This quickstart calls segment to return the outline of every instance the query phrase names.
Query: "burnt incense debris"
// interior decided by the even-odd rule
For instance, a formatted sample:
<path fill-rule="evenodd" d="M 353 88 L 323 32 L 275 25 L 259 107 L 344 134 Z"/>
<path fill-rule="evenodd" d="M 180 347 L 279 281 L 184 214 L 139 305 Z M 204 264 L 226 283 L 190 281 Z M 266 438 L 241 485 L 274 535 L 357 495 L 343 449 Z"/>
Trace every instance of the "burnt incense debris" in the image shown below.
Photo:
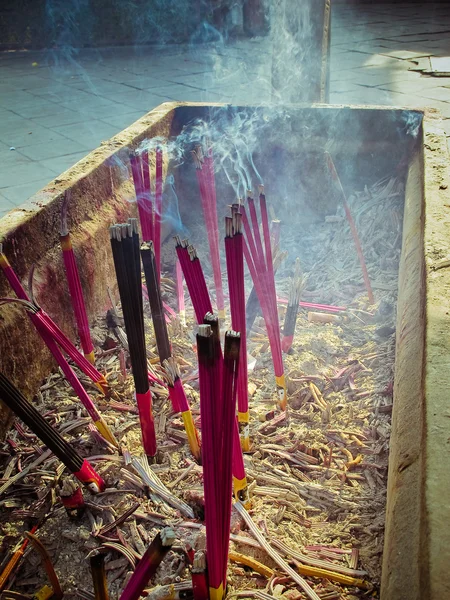
<path fill-rule="evenodd" d="M 108 280 L 112 309 L 88 323 L 77 317 L 79 281 L 85 281 L 86 263 L 75 259 L 63 209 L 61 235 L 70 295 L 66 306 L 56 307 L 39 291 L 38 296 L 50 317 L 18 277 L 24 271 L 14 248 L 0 249 L 0 267 L 17 298 L 0 298 L 0 319 L 25 310 L 38 334 L 36 342 L 55 359 L 55 368 L 32 397 L 33 379 L 18 382 L 12 373 L 0 376 L 0 398 L 18 417 L 0 445 L 0 533 L 13 550 L 0 562 L 0 588 L 41 598 L 53 593 L 28 555 L 25 531 L 38 532 L 60 577 L 63 594 L 95 599 L 220 600 L 226 596 L 325 599 L 379 597 L 379 576 L 392 404 L 396 287 L 403 188 L 401 182 L 393 178 L 346 197 L 330 159 L 331 183 L 343 198 L 336 215 L 314 224 L 291 224 L 280 207 L 280 222 L 276 186 L 269 180 L 267 201 L 263 188 L 230 206 L 229 201 L 245 188 L 231 189 L 234 173 L 222 174 L 223 160 L 217 141 L 202 135 L 185 148 L 185 172 L 190 174 L 191 196 L 198 198 L 198 208 L 183 206 L 183 228 L 170 226 L 172 217 L 163 198 L 165 172 L 184 175 L 159 137 L 130 154 L 131 176 L 135 188 L 137 217 L 110 227 L 111 252 L 106 248 L 121 300 L 114 299 L 115 281 Z M 75 344 L 57 324 L 64 311 L 76 320 Z M 385 251 L 377 263 L 371 244 L 375 230 Z M 251 188 L 251 179 L 238 164 L 236 174 Z M 374 306 L 367 282 L 378 292 Z M 55 544 L 64 544 L 65 552 L 54 551 Z M 82 482 L 95 494 L 83 494 Z"/>

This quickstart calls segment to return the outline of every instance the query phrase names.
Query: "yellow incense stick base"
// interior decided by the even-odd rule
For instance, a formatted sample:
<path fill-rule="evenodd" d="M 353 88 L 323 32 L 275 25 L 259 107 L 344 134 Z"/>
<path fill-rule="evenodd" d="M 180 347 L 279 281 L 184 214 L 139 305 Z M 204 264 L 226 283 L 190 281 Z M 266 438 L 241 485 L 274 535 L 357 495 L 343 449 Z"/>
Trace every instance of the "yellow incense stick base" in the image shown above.
<path fill-rule="evenodd" d="M 247 509 L 251 508 L 251 501 L 249 495 L 246 477 L 240 480 L 234 477 L 233 478 L 233 485 L 234 493 L 236 501 L 238 501 Z"/>
<path fill-rule="evenodd" d="M 287 405 L 287 391 L 284 372 L 281 376 L 276 376 L 275 378 L 277 390 L 278 400 L 278 404 L 281 410 L 285 410 Z"/>
<path fill-rule="evenodd" d="M 194 423 L 192 412 L 189 410 L 181 413 L 182 418 L 187 436 L 190 449 L 197 462 L 201 463 L 201 452 L 199 439 L 197 430 Z"/>
<path fill-rule="evenodd" d="M 241 444 L 241 448 L 243 452 L 250 452 L 249 423 L 249 413 L 248 411 L 244 413 L 238 411 L 238 416 L 239 432 Z"/>
<path fill-rule="evenodd" d="M 109 442 L 118 448 L 119 444 L 108 426 L 102 417 L 94 423 L 98 430 L 101 435 Z"/>
<path fill-rule="evenodd" d="M 225 320 L 226 316 L 226 312 L 225 309 L 220 309 L 222 310 L 218 310 L 218 316 L 221 321 Z"/>
<path fill-rule="evenodd" d="M 88 354 L 85 354 L 85 358 L 93 365 L 95 364 L 95 356 L 94 351 L 92 351 Z"/>
<path fill-rule="evenodd" d="M 109 386 L 106 379 L 103 376 L 99 381 L 95 382 L 96 387 L 98 388 L 103 395 L 106 395 L 109 391 Z"/>
<path fill-rule="evenodd" d="M 45 585 L 33 596 L 33 600 L 48 600 L 53 597 L 54 593 L 53 589 L 49 586 Z"/>
<path fill-rule="evenodd" d="M 224 591 L 223 584 L 222 584 L 217 588 L 209 587 L 209 600 L 222 600 L 224 596 Z"/>
<path fill-rule="evenodd" d="M 5 254 L 1 253 L 0 254 L 0 266 L 1 268 L 5 268 L 10 267 L 10 264 Z"/>

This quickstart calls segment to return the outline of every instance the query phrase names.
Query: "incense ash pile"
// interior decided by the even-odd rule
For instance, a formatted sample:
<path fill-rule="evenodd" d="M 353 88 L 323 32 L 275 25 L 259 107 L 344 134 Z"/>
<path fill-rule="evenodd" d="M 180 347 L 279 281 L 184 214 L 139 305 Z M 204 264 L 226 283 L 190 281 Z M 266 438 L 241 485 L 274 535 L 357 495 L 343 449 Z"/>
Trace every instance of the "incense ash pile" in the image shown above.
<path fill-rule="evenodd" d="M 379 596 L 393 382 L 397 281 L 401 242 L 403 190 L 399 180 L 388 179 L 347 199 L 364 252 L 376 304 L 369 306 L 359 260 L 343 210 L 319 224 L 282 227 L 279 249 L 289 255 L 275 273 L 279 315 L 282 326 L 297 257 L 301 258 L 301 302 L 330 306 L 330 311 L 300 305 L 291 349 L 283 357 L 288 402 L 285 412 L 277 406 L 272 355 L 263 317 L 258 315 L 247 337 L 249 396 L 249 436 L 251 448 L 244 458 L 253 525 L 240 506 L 232 508 L 227 597 L 285 598 L 291 600 L 317 597 L 322 600 L 375 598 Z M 74 368 L 119 445 L 120 452 L 100 435 L 60 370 L 47 378 L 33 404 L 83 458 L 87 458 L 106 483 L 106 490 L 94 495 L 84 492 L 84 509 L 70 519 L 55 490 L 63 488 L 72 493 L 70 478 L 61 464 L 18 419 L 0 449 L 0 497 L 3 570 L 9 557 L 7 549 L 23 542 L 24 532 L 35 525 L 53 563 L 65 598 L 95 599 L 89 558 L 105 551 L 106 580 L 110 598 L 120 598 L 135 568 L 157 534 L 174 530 L 162 564 L 145 587 L 150 598 L 189 598 L 203 595 L 195 586 L 194 573 L 202 573 L 201 551 L 206 549 L 204 517 L 203 470 L 190 451 L 182 415 L 172 408 L 156 344 L 153 324 L 144 293 L 145 345 L 153 376 L 150 383 L 157 451 L 152 465 L 142 454 L 141 430 L 121 307 L 116 296 L 114 308 L 91 324 L 91 338 L 95 349 L 96 367 L 106 377 L 112 393 L 107 400 L 90 379 Z M 160 286 L 167 317 L 167 332 L 195 425 L 201 432 L 198 366 L 194 332 L 197 323 L 190 299 L 186 296 L 186 325 L 178 310 L 175 270 L 170 278 L 162 267 Z M 8 588 L 32 595 L 49 580 L 39 554 L 29 546 L 20 567 L 8 582 Z M 214 290 L 213 270 L 206 264 L 209 250 L 207 238 L 195 250 L 204 264 L 208 288 Z M 305 580 L 315 596 L 303 590 L 288 569 Z M 270 547 L 270 554 L 251 528 L 256 526 Z M 160 255 L 175 251 L 175 242 L 168 240 Z M 191 548 L 195 548 L 197 560 L 190 575 Z M 253 284 L 246 270 L 246 297 Z M 225 309 L 229 324 L 230 307 L 225 296 Z M 286 572 L 274 552 L 289 565 Z"/>

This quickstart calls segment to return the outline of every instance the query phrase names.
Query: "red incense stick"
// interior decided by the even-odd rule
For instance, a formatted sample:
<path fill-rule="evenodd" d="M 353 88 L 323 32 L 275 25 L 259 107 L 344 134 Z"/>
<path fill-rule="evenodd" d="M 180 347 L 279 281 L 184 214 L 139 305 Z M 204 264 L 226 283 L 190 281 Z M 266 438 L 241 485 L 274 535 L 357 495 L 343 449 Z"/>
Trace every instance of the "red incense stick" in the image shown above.
<path fill-rule="evenodd" d="M 178 311 L 181 324 L 184 326 L 186 325 L 186 320 L 185 303 L 184 296 L 183 277 L 183 273 L 180 261 L 177 256 L 176 265 L 176 284 L 178 304 Z"/>
<path fill-rule="evenodd" d="M 326 152 L 326 156 L 332 177 L 341 195 L 343 205 L 347 220 L 349 224 L 355 245 L 362 272 L 365 285 L 369 300 L 369 304 L 373 305 L 375 301 L 365 260 L 360 240 L 353 217 L 347 202 L 347 199 L 333 161 L 330 154 Z"/>
<path fill-rule="evenodd" d="M 89 325 L 85 303 L 78 269 L 72 245 L 71 238 L 67 226 L 67 205 L 70 198 L 70 192 L 66 192 L 61 215 L 61 232 L 60 239 L 69 290 L 81 345 L 85 356 L 93 365 L 95 361 L 94 350 L 91 338 Z"/>
<path fill-rule="evenodd" d="M 10 285 L 19 299 L 24 300 L 36 308 L 36 310 L 29 313 L 30 318 L 38 331 L 38 321 L 43 323 L 53 338 L 64 351 L 77 365 L 97 386 L 105 394 L 109 392 L 109 387 L 104 376 L 85 358 L 46 313 L 38 306 L 30 301 L 30 299 L 2 250 L 2 244 L 0 244 L 0 267 L 5 275 Z"/>
<path fill-rule="evenodd" d="M 244 271 L 243 238 L 242 232 L 241 213 L 233 210 L 233 217 L 225 217 L 225 227 L 226 233 L 225 244 L 231 318 L 232 326 L 234 330 L 241 332 L 241 347 L 238 384 L 238 418 L 242 449 L 245 452 L 250 450 L 249 427 L 248 392 L 247 352 Z"/>
<path fill-rule="evenodd" d="M 213 270 L 214 283 L 216 291 L 216 299 L 219 318 L 224 319 L 225 315 L 224 296 L 220 261 L 218 224 L 217 213 L 217 204 L 214 173 L 214 162 L 211 148 L 208 149 L 207 155 L 205 158 L 199 145 L 193 153 L 200 192 L 200 195 L 208 240 Z"/>
<path fill-rule="evenodd" d="M 138 208 L 142 237 L 144 241 L 150 241 L 153 236 L 153 210 L 149 188 L 146 189 L 145 185 L 148 177 L 148 185 L 150 185 L 150 178 L 149 173 L 147 174 L 144 165 L 144 174 L 142 170 L 142 161 L 140 156 L 135 152 L 130 152 L 130 161 Z"/>
<path fill-rule="evenodd" d="M 187 240 L 182 241 L 177 235 L 176 239 L 176 251 L 191 299 L 196 316 L 197 322 L 201 323 L 205 314 L 212 311 L 212 306 L 199 258 L 194 247 L 189 245 Z"/>
<path fill-rule="evenodd" d="M 161 147 L 156 147 L 156 174 L 155 197 L 155 207 L 154 230 L 154 242 L 156 262 L 158 273 L 158 278 L 160 277 L 161 265 L 161 231 L 162 209 L 163 176 L 163 153 Z"/>

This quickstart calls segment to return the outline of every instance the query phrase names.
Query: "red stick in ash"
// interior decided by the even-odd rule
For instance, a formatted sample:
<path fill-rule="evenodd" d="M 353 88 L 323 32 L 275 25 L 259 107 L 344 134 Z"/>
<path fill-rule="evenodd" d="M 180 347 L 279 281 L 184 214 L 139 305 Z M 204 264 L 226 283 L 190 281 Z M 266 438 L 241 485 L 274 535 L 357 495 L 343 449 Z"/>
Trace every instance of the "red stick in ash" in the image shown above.
<path fill-rule="evenodd" d="M 77 329 L 84 355 L 93 365 L 95 362 L 94 349 L 91 338 L 89 325 L 79 273 L 70 235 L 67 225 L 67 206 L 70 199 L 70 191 L 66 191 L 65 197 L 62 209 L 60 242 L 63 253 L 63 257 L 71 301 L 77 325 Z"/>
<path fill-rule="evenodd" d="M 193 153 L 200 193 L 202 207 L 211 257 L 216 295 L 216 299 L 218 314 L 220 319 L 225 319 L 225 313 L 224 296 L 220 261 L 218 219 L 217 214 L 217 203 L 214 172 L 214 161 L 211 147 L 209 147 L 205 157 L 204 155 L 201 146 L 197 146 Z"/>
<path fill-rule="evenodd" d="M 261 308 L 266 326 L 274 367 L 279 406 L 284 410 L 287 404 L 287 396 L 281 345 L 279 321 L 278 315 L 273 263 L 266 199 L 261 186 L 259 199 L 261 217 L 264 239 L 264 249 L 261 236 L 258 217 L 254 200 L 250 192 L 247 199 L 247 204 L 250 216 L 248 217 L 245 207 L 241 206 L 242 218 L 246 239 L 243 246 L 244 254 L 253 282 Z"/>

